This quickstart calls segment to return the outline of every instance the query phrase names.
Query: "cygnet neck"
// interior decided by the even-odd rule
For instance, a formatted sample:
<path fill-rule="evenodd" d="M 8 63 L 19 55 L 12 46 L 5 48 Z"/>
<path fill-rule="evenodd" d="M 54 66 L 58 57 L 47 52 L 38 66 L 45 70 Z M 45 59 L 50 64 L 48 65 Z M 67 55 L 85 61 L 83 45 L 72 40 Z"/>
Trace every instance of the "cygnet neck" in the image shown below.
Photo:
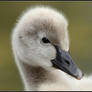
<path fill-rule="evenodd" d="M 25 90 L 32 91 L 37 91 L 44 90 L 43 86 L 44 88 L 44 86 L 46 87 L 47 85 L 46 91 L 47 89 L 47 88 L 51 86 L 51 88 L 53 84 L 53 87 L 56 87 L 53 89 L 58 90 L 57 86 L 57 84 L 60 89 L 61 91 L 61 89 L 64 90 L 67 85 L 69 87 L 66 89 L 71 89 L 71 87 L 69 85 L 70 81 L 69 78 L 70 80 L 69 76 L 68 76 L 63 72 L 62 72 L 57 69 L 52 69 L 52 70 L 41 68 L 43 67 L 35 67 L 23 62 L 19 61 L 19 66 L 20 66 L 19 68 L 22 79 L 25 87 Z"/>
<path fill-rule="evenodd" d="M 49 71 L 44 69 L 45 68 L 39 67 L 35 67 L 20 61 L 19 60 L 20 66 L 20 70 L 22 71 L 21 74 L 23 81 L 24 82 L 25 90 L 34 90 L 32 91 L 37 90 L 39 89 L 37 88 L 39 88 L 41 84 L 43 84 L 47 82 L 51 82 L 51 83 L 55 81 L 54 74 Z"/>

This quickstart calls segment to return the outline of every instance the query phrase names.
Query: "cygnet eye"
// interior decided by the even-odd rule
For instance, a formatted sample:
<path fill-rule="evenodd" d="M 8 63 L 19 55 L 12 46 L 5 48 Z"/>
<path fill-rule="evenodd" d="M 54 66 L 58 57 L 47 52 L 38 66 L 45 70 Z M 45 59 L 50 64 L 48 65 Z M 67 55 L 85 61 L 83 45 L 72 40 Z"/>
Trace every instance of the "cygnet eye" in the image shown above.
<path fill-rule="evenodd" d="M 51 42 L 47 39 L 49 38 L 43 37 L 42 40 L 42 42 L 46 44 L 46 43 L 50 43 Z"/>

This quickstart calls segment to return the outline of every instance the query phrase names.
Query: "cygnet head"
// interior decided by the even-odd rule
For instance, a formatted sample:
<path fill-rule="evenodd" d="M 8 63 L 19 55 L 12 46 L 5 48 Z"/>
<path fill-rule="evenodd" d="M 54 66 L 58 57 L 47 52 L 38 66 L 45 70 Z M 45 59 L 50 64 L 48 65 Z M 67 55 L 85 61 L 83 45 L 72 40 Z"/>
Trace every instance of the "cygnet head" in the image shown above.
<path fill-rule="evenodd" d="M 27 10 L 22 16 L 21 16 L 17 23 L 15 28 L 14 29 L 12 37 L 12 45 L 15 58 L 18 61 L 23 62 L 32 66 L 37 67 L 42 67 L 46 69 L 53 69 L 51 68 L 59 69 L 73 76 L 73 77 L 80 78 L 82 77 L 82 73 L 75 64 L 70 55 L 68 52 L 69 50 L 69 42 L 68 33 L 67 29 L 68 25 L 66 18 L 60 13 L 56 10 L 50 9 L 52 8 L 44 7 L 38 7 Z"/>

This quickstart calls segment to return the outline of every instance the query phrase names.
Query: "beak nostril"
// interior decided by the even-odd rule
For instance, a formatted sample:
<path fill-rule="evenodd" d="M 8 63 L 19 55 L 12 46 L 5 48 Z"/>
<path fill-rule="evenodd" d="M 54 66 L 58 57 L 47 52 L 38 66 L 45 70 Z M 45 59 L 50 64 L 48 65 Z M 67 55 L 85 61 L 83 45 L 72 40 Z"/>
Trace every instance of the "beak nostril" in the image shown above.
<path fill-rule="evenodd" d="M 65 64 L 70 65 L 70 62 L 66 60 L 64 61 L 67 63 Z"/>

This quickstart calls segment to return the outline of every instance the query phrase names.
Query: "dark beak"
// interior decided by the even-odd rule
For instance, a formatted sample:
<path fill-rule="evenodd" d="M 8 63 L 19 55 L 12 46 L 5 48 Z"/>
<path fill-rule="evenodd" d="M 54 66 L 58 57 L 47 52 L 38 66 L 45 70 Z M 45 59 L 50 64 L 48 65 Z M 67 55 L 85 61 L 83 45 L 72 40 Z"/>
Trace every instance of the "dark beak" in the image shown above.
<path fill-rule="evenodd" d="M 59 69 L 65 72 L 74 77 L 78 79 L 81 79 L 83 76 L 83 74 L 81 70 L 77 67 L 69 53 L 65 51 L 60 49 L 59 47 L 55 45 L 55 46 L 57 53 L 56 58 L 53 60 L 52 61 L 54 67 Z"/>

